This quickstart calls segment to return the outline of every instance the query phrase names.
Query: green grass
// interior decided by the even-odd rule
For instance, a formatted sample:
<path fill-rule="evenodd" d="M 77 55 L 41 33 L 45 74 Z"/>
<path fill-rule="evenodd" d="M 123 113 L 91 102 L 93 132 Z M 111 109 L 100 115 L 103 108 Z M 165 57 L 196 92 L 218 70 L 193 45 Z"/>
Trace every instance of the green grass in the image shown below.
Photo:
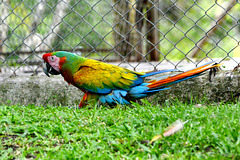
<path fill-rule="evenodd" d="M 0 107 L 0 159 L 22 159 L 26 158 L 49 159 L 135 159 L 138 157 L 140 159 L 234 159 L 240 159 L 240 103 L 224 105 L 198 106 L 191 104 L 174 103 L 172 104 L 167 103 L 160 106 L 154 106 L 145 100 L 143 105 L 133 104 L 133 108 L 127 107 L 118 107 L 111 109 L 103 107 L 84 108 L 76 110 L 72 108 L 48 106 L 49 107 L 30 106 L 18 106 L 16 105 Z M 163 133 L 164 129 L 178 119 L 185 121 L 188 120 L 183 129 L 172 136 L 164 138 L 152 144 L 141 143 L 147 140 L 151 140 L 153 136 Z"/>

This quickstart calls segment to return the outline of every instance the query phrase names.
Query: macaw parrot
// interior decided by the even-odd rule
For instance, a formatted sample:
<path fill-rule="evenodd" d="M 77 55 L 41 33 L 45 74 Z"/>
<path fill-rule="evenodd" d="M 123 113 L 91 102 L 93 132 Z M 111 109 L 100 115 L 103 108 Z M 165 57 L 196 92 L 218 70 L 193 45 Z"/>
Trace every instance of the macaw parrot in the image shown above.
<path fill-rule="evenodd" d="M 162 76 L 145 82 L 144 79 L 147 77 L 163 73 L 169 72 L 176 71 L 176 69 L 163 70 L 150 72 L 137 72 L 117 66 L 109 64 L 95 60 L 89 59 L 76 55 L 76 54 L 63 51 L 59 51 L 57 52 L 47 53 L 42 56 L 44 61 L 43 70 L 46 75 L 49 76 L 49 74 L 56 75 L 60 74 L 64 77 L 65 81 L 81 90 L 85 93 L 78 107 L 82 107 L 90 103 L 93 104 L 99 101 L 111 105 L 118 105 L 116 104 L 127 105 L 131 103 L 129 102 L 139 99 L 150 96 L 160 91 L 170 89 L 170 85 L 201 75 L 206 71 L 213 68 L 219 67 L 220 64 L 213 64 L 212 62 L 191 70 L 181 73 L 174 75 Z"/>

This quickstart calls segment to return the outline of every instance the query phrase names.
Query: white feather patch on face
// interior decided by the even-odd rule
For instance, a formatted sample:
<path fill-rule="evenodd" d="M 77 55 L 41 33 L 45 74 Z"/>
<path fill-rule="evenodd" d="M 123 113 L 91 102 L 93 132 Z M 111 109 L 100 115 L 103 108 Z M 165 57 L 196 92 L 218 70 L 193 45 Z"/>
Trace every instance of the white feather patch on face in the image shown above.
<path fill-rule="evenodd" d="M 60 58 L 54 55 L 55 56 L 50 56 L 46 58 L 48 58 L 48 62 L 56 71 L 60 72 L 59 65 Z"/>

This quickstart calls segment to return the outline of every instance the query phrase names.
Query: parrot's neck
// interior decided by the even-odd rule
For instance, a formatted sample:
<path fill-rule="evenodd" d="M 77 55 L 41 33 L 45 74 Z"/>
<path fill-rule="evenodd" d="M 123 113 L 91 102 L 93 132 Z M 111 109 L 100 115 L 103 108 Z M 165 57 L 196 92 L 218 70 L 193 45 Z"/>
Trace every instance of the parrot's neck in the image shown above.
<path fill-rule="evenodd" d="M 73 59 L 72 57 L 68 59 L 67 57 L 66 60 L 61 64 L 59 65 L 61 66 L 60 69 L 61 73 L 65 80 L 66 81 L 70 84 L 74 84 L 73 77 L 75 73 L 79 71 L 79 69 L 84 61 L 88 60 L 87 59 L 83 57 L 77 56 L 76 55 Z"/>

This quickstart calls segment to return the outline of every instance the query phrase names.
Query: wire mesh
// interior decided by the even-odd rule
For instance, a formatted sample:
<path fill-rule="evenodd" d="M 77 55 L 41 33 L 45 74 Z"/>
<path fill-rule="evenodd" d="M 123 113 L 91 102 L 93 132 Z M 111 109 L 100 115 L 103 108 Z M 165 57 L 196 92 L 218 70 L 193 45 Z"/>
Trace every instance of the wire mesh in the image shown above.
<path fill-rule="evenodd" d="M 0 74 L 5 73 L 17 74 L 24 73 L 40 73 L 42 61 L 41 57 L 44 53 L 62 50 L 76 53 L 82 56 L 113 63 L 119 65 L 128 66 L 129 69 L 137 70 L 140 65 L 148 64 L 154 69 L 167 63 L 176 68 L 182 63 L 187 62 L 197 65 L 203 61 L 216 60 L 220 61 L 227 60 L 231 60 L 237 64 L 239 60 L 240 54 L 239 42 L 240 36 L 239 30 L 240 6 L 238 0 L 226 1 L 222 0 L 218 1 L 212 0 L 207 1 L 201 0 L 128 0 L 123 1 L 119 0 L 40 0 L 34 1 L 30 0 L 1 0 L 0 5 L 1 14 L 0 19 Z"/>

